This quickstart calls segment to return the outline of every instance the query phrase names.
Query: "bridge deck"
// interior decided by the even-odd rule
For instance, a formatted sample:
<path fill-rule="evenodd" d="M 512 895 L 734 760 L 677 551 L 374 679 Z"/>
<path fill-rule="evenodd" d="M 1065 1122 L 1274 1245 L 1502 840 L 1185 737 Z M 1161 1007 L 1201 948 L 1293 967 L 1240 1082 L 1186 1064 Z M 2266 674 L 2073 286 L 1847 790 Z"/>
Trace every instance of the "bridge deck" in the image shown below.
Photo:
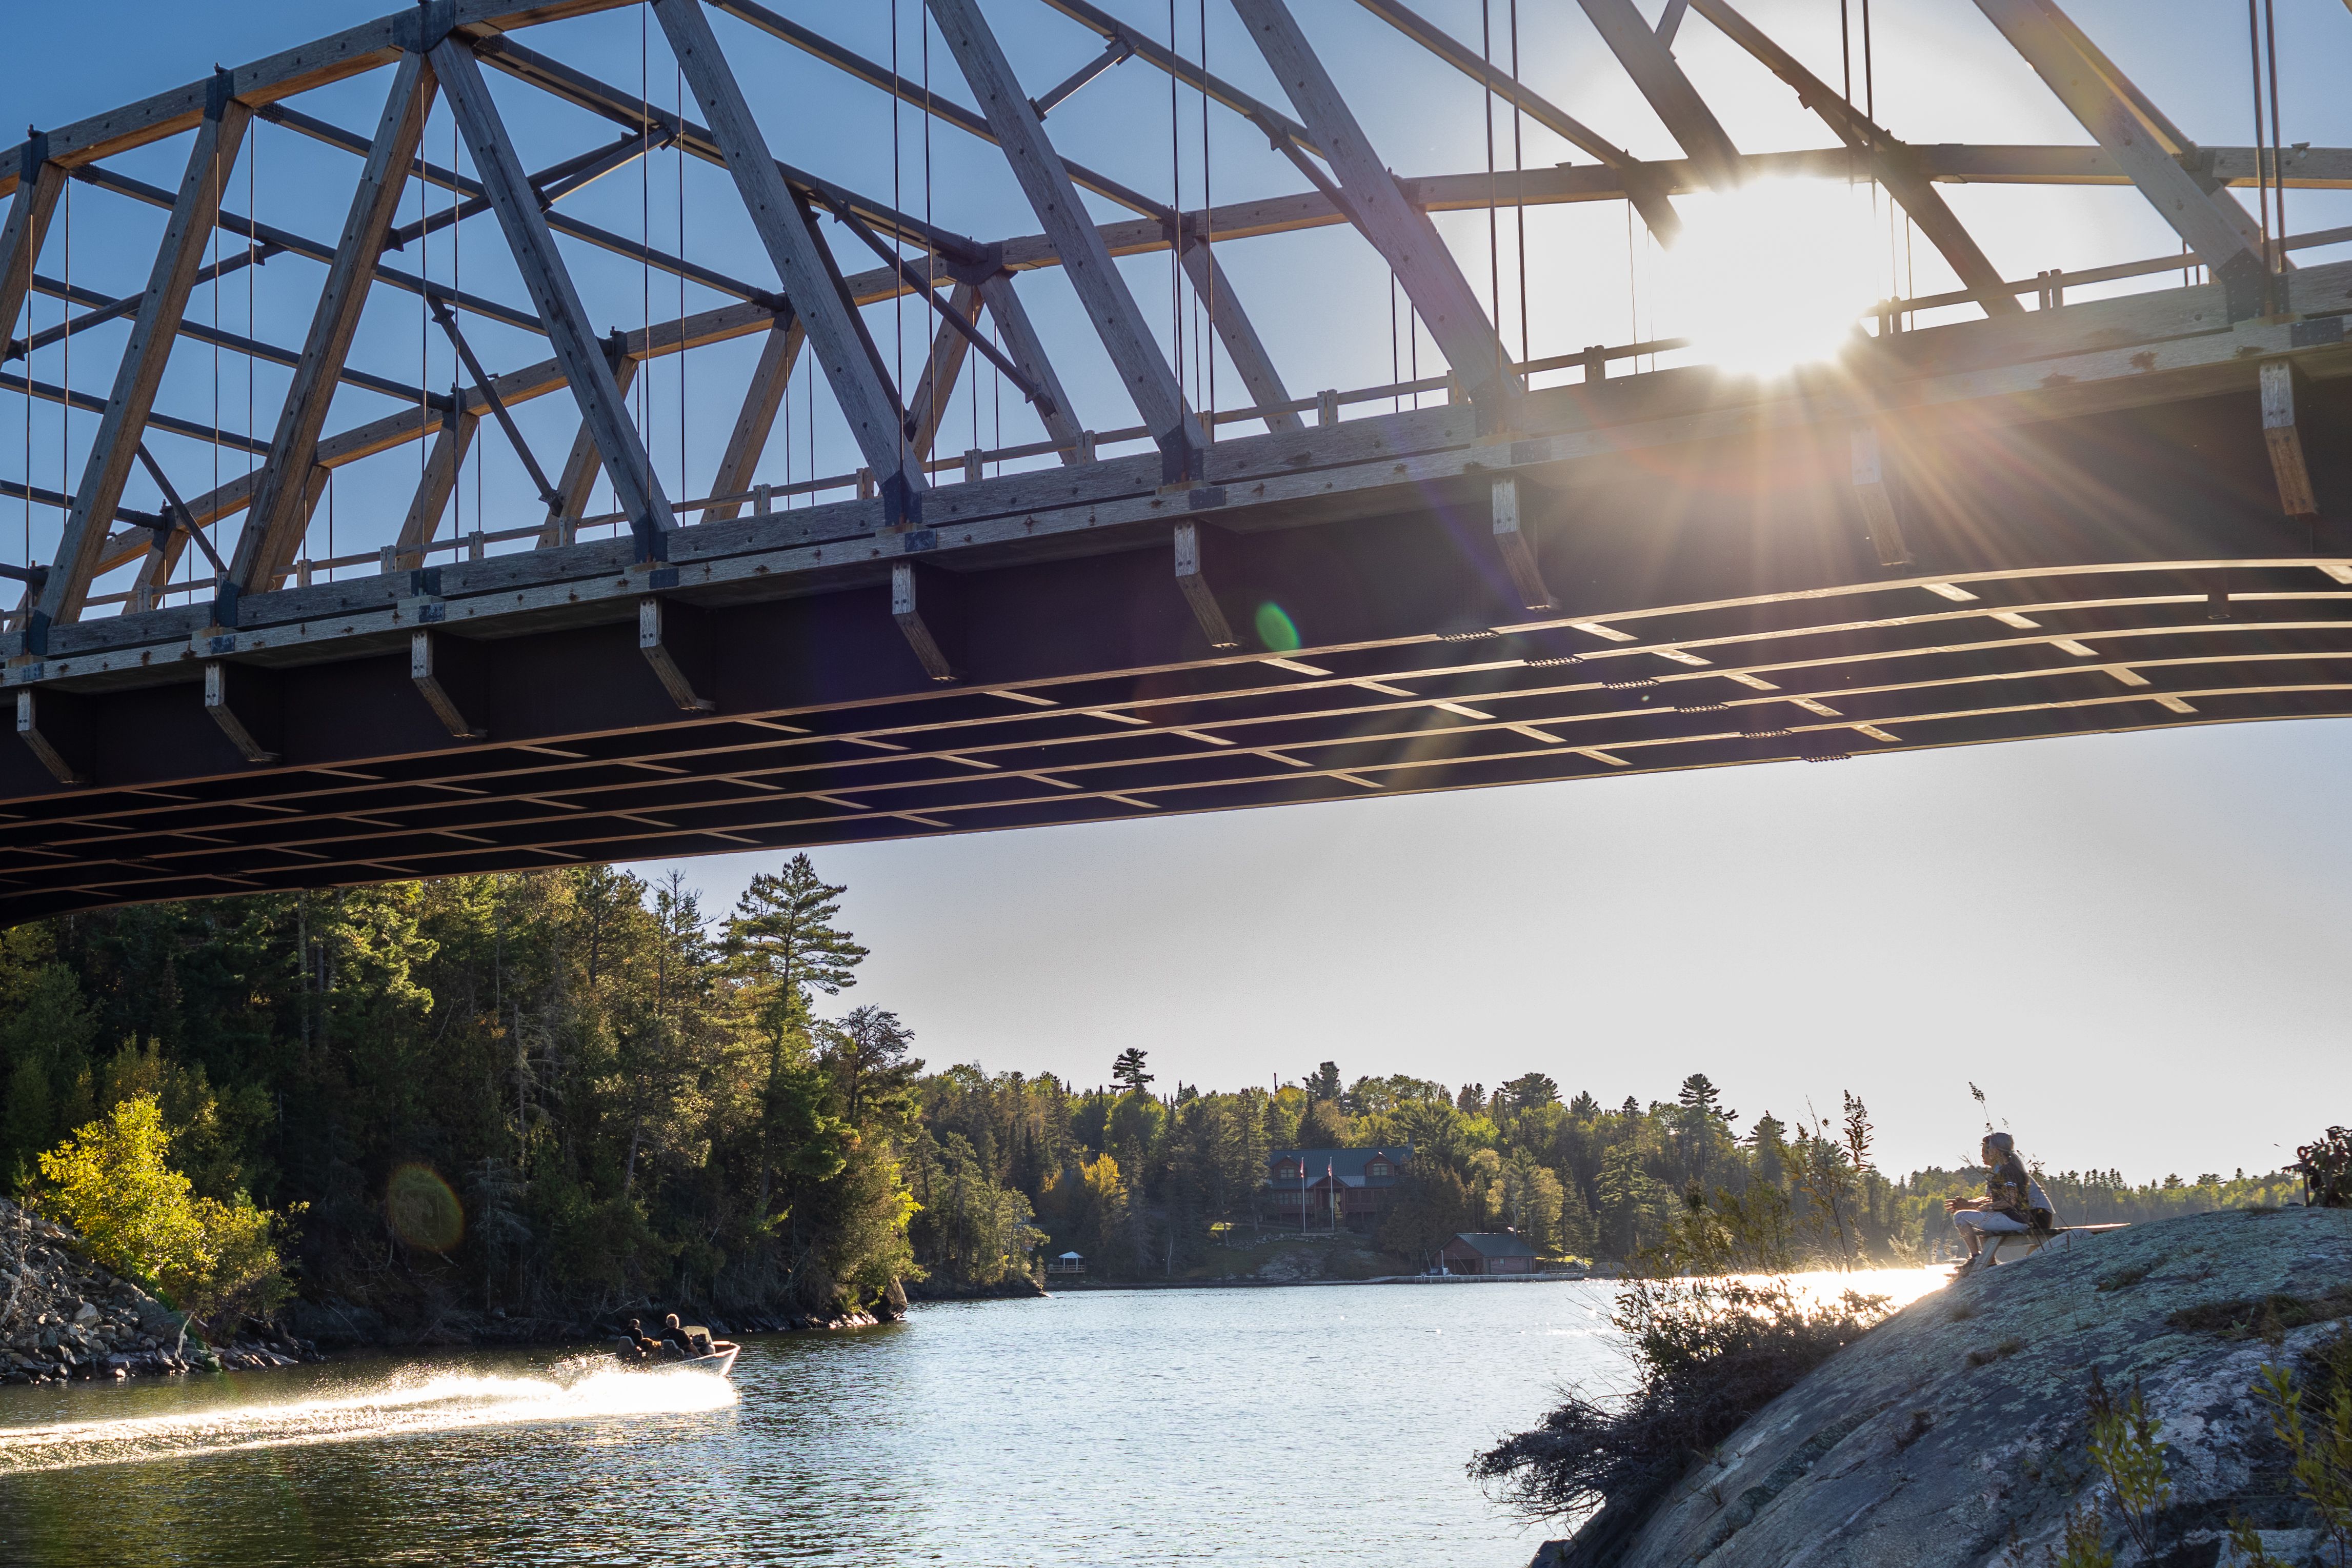
<path fill-rule="evenodd" d="M 1469 406 L 1388 415 L 1215 447 L 1205 482 L 1163 491 L 1157 455 L 941 487 L 927 497 L 921 529 L 879 531 L 880 502 L 853 501 L 680 528 L 667 563 L 631 565 L 628 542 L 589 542 L 247 596 L 233 629 L 208 625 L 208 605 L 58 625 L 39 658 L 0 636 L 22 743 L 0 747 L 0 921 L 128 901 L 962 831 L 2160 726 L 2352 713 L 2352 531 L 2345 526 L 2352 263 L 2295 272 L 2288 314 L 2229 323 L 2220 287 L 2192 288 L 1916 332 L 1860 345 L 1841 366 L 1774 388 L 1684 369 L 1534 394 L 1508 437 L 1480 437 Z M 1554 607 L 1530 610 L 1495 528 L 1496 481 L 1517 480 L 1523 530 Z M 1189 523 L 1204 592 L 1183 592 L 1171 538 Z M 1876 433 L 1885 485 L 1857 485 L 1857 428 Z M 2305 472 L 2320 509 L 2289 516 L 2281 482 Z M 1240 644 L 1211 647 L 1213 605 Z"/>

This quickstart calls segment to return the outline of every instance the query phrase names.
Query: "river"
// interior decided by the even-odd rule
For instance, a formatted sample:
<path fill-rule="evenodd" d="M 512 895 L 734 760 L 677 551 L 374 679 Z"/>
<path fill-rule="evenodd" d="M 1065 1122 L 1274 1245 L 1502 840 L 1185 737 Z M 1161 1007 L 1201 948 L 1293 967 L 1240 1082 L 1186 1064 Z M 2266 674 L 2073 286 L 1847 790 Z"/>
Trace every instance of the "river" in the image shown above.
<path fill-rule="evenodd" d="M 1070 1293 L 1045 1300 L 921 1306 L 902 1324 L 830 1334 L 751 1337 L 731 1386 L 695 1373 L 625 1371 L 598 1357 L 477 1351 L 346 1359 L 311 1367 L 88 1387 L 0 1389 L 0 1563 L 244 1565 L 735 1563 L 1155 1564 L 1178 1563 L 1521 1564 L 1548 1531 L 1521 1530 L 1464 1477 L 1476 1448 L 1538 1419 L 1558 1384 L 1613 1385 L 1625 1366 L 1605 1324 L 1612 1288 L 1598 1281 Z M 1912 1295 L 1925 1279 L 1909 1271 L 1873 1284 Z"/>

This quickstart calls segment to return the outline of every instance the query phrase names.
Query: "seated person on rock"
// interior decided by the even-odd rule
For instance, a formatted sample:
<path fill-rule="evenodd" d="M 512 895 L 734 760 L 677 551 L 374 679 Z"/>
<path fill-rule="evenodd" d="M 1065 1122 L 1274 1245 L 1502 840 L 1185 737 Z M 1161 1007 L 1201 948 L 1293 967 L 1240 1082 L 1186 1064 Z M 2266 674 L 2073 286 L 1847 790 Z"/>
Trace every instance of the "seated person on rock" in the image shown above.
<path fill-rule="evenodd" d="M 2029 1233 L 2040 1220 L 2040 1228 L 2050 1229 L 2047 1203 L 2016 1152 L 2011 1133 L 1990 1131 L 1983 1140 L 1980 1153 L 1989 1173 L 1985 1197 L 1947 1200 L 1946 1207 L 1968 1249 L 1968 1258 L 1958 1272 L 1963 1276 L 1990 1264 L 1985 1251 L 1985 1237 Z"/>

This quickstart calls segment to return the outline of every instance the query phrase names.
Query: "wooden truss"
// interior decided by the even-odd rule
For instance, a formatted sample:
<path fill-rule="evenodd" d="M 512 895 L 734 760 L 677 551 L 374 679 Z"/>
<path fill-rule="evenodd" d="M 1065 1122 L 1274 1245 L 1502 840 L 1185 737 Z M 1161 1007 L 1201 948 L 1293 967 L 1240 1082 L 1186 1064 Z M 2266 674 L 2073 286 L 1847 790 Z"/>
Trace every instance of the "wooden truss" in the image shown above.
<path fill-rule="evenodd" d="M 1678 195 L 1793 174 L 1879 180 L 1960 279 L 1956 292 L 1883 306 L 1886 328 L 1913 310 L 1976 306 L 1979 376 L 2071 353 L 2062 280 L 2003 278 L 1939 194 L 1943 183 L 2109 184 L 2139 189 L 2214 279 L 2137 310 L 2195 318 L 2202 333 L 2289 331 L 2289 342 L 2246 342 L 2280 515 L 2322 528 L 2330 478 L 2304 426 L 2329 404 L 2335 338 L 2287 253 L 2347 236 L 2263 237 L 2227 186 L 2352 186 L 2352 150 L 2198 147 L 2050 0 L 1976 0 L 2093 139 L 2081 147 L 1910 145 L 1843 99 L 1726 0 L 1685 0 L 1654 28 L 1627 0 L 1580 0 L 1584 16 L 1684 154 L 1641 160 L 1400 0 L 1358 3 L 1500 107 L 1568 141 L 1591 163 L 1415 178 L 1395 173 L 1286 0 L 1228 0 L 1280 90 L 1265 100 L 1087 0 L 1038 0 L 1101 41 L 1101 54 L 1052 84 L 1017 66 L 973 0 L 926 0 L 962 91 L 935 91 L 751 0 L 645 0 L 678 64 L 692 112 L 671 112 L 523 42 L 530 31 L 635 0 L 436 0 L 29 140 L 0 154 L 0 317 L 13 335 L 36 294 L 66 301 L 66 321 L 6 342 L 11 362 L 109 322 L 130 331 L 106 397 L 0 371 L 0 386 L 95 416 L 98 432 L 69 496 L 12 480 L 0 489 L 64 513 L 50 559 L 3 569 L 22 585 L 0 639 L 26 756 L 56 789 L 105 788 L 105 691 L 202 675 L 203 711 L 247 769 L 291 767 L 308 742 L 284 727 L 282 681 L 258 666 L 365 661 L 391 638 L 448 745 L 490 744 L 512 726 L 483 684 L 499 662 L 476 647 L 547 621 L 626 623 L 675 724 L 738 712 L 720 604 L 861 591 L 926 684 L 961 687 L 989 668 L 989 605 L 974 581 L 1016 520 L 1036 552 L 1160 551 L 1208 669 L 1255 646 L 1251 535 L 1349 513 L 1339 496 L 1410 467 L 1476 513 L 1484 563 L 1507 613 L 1608 641 L 1618 626 L 1549 540 L 1566 425 L 1543 374 L 1581 368 L 1586 388 L 1667 342 L 1518 361 L 1435 221 L 1446 212 L 1623 199 L 1669 244 Z M 1002 156 L 1028 213 L 1005 238 L 968 237 L 797 167 L 719 30 L 780 41 Z M 1256 236 L 1346 227 L 1392 276 L 1445 364 L 1412 385 L 1297 394 L 1218 253 Z M 1064 104 L 1116 71 L 1157 71 L 1256 131 L 1299 181 L 1293 193 L 1189 211 L 1092 168 L 1058 135 Z M 585 222 L 563 198 L 661 146 L 726 170 L 769 271 L 745 279 Z M 1840 489 L 1878 574 L 1922 567 L 1916 429 L 1877 393 L 1805 403 L 1795 423 L 1834 431 Z M 626 403 L 646 363 L 756 337 L 758 355 L 714 470 L 667 494 Z M 1838 142 L 1816 152 L 1744 153 L 1674 57 L 1677 27 L 1710 25 L 1798 95 Z M 331 241 L 264 223 L 224 202 L 254 119 L 352 154 L 356 178 Z M 145 289 L 116 299 L 47 276 L 38 260 L 68 181 L 164 213 Z M 334 470 L 421 441 L 415 489 L 398 530 L 360 572 L 315 586 L 308 539 Z M 268 433 L 216 431 L 156 405 L 180 339 L 291 370 Z M 189 320 L 191 290 L 279 253 L 325 268 L 302 343 L 270 345 Z M 1244 388 L 1244 407 L 1198 407 L 1118 263 L 1168 251 Z M 1097 426 L 1079 412 L 1021 297 L 1023 272 L 1064 272 L 1128 405 Z M 804 353 L 857 447 L 858 471 L 783 488 L 759 480 L 787 389 Z M 429 391 L 349 363 L 366 306 L 381 287 L 426 311 L 467 367 L 456 388 Z M 617 255 L 718 292 L 727 304 L 618 331 L 592 318 L 572 268 L 583 250 Z M 456 479 L 486 420 L 529 469 L 540 500 L 510 527 L 442 536 Z M 391 261 L 394 251 L 477 215 L 495 222 L 528 300 L 471 294 Z M 995 451 L 940 451 L 947 405 L 980 359 L 1032 405 L 1046 439 Z M 492 79 L 584 110 L 618 134 L 533 173 L 517 155 Z M 253 472 L 184 498 L 146 438 L 152 431 L 255 454 Z M 929 310 L 929 349 L 900 386 L 864 313 L 913 297 Z M 373 71 L 384 86 L 373 130 L 345 128 L 296 107 L 302 93 Z M 561 392 L 579 411 L 572 447 L 542 470 L 511 411 Z M 152 186 L 107 166 L 115 155 L 177 135 L 189 139 L 178 184 Z M 536 362 L 500 372 L 481 363 L 467 330 L 487 323 L 546 345 Z M 1257 747 L 1204 721 L 1189 744 L 1324 777 L 1292 749 Z M 1661 378 L 1645 396 L 1704 434 L 1732 406 Z M 455 120 L 477 174 L 435 164 L 420 143 L 436 103 Z M 1026 753 L 1012 773 L 1062 798 L 1088 793 Z M 336 426 L 333 404 L 345 387 L 398 406 Z M 1088 710 L 1111 738 L 1154 724 L 1109 701 Z M 2084 282 L 2180 268 L 2171 256 L 2074 275 Z M 213 570 L 194 601 L 174 579 L 194 549 Z M 400 225 L 410 187 L 442 193 L 449 205 Z M 1341 420 L 1342 408 L 1411 395 L 1417 410 Z M 1612 768 L 1646 744 L 1635 737 L 1577 752 Z M 1580 392 L 1581 430 L 1614 423 L 1599 392 Z M 163 495 L 152 512 L 124 503 L 138 473 Z M 1533 721 L 1504 731 L 1549 748 L 1552 732 Z M 206 266 L 216 233 L 247 247 Z M 1219 426 L 1264 429 L 1225 449 Z M 1378 772 L 1336 768 L 1343 790 Z M 1433 390 L 1459 409 L 1418 409 Z"/>

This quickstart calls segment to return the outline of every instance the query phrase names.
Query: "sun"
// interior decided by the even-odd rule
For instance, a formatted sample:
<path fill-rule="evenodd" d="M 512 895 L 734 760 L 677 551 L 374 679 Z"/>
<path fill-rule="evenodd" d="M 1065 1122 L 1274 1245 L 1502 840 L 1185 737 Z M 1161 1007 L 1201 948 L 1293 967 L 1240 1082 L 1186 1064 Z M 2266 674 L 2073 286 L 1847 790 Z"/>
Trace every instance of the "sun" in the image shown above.
<path fill-rule="evenodd" d="M 1734 374 L 1768 378 L 1835 356 L 1882 290 L 1877 285 L 1883 230 L 1873 211 L 1871 187 L 1816 180 L 1758 180 L 1728 193 L 1703 193 L 1676 200 L 1685 225 L 1663 264 L 1668 300 L 1658 320 L 1675 321 L 1699 358 Z"/>

